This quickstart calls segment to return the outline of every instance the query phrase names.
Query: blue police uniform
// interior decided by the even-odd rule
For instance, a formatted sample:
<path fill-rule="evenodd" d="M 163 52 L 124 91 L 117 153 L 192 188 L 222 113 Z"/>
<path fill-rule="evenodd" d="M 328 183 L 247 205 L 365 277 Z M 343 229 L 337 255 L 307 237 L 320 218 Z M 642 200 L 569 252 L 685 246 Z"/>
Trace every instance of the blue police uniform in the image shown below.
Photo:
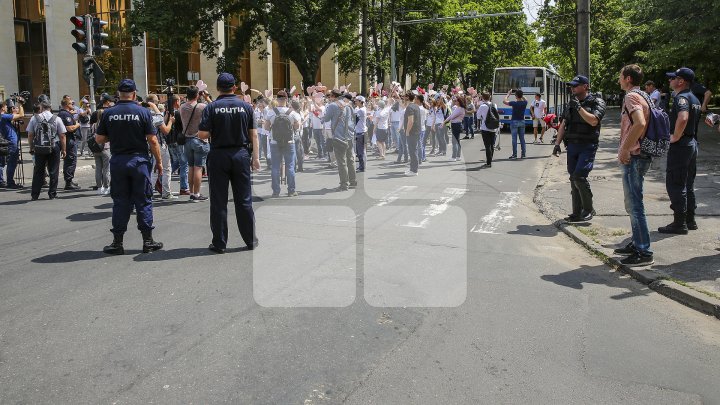
<path fill-rule="evenodd" d="M 563 114 L 565 129 L 564 139 L 567 143 L 567 171 L 570 176 L 572 205 L 573 213 L 567 218 L 572 221 L 591 219 L 595 214 L 592 200 L 593 196 L 588 179 L 589 174 L 593 168 L 596 154 L 599 144 L 599 139 L 601 127 L 601 122 L 605 114 L 606 106 L 604 100 L 589 93 L 586 98 L 579 101 L 578 106 L 573 108 L 566 108 Z M 590 125 L 583 119 L 579 112 L 580 107 L 596 117 L 599 122 L 597 126 Z M 569 84 L 573 85 L 590 84 L 586 77 L 578 76 Z"/>
<path fill-rule="evenodd" d="M 255 129 L 254 111 L 252 106 L 232 94 L 220 96 L 205 108 L 199 128 L 200 131 L 206 131 L 211 134 L 210 147 L 207 164 L 210 193 L 210 219 L 211 231 L 213 235 L 211 249 L 217 252 L 223 252 L 227 245 L 228 231 L 227 219 L 228 185 L 232 187 L 237 224 L 242 238 L 248 249 L 254 249 L 258 243 L 255 231 L 255 219 L 252 204 L 251 173 L 251 146 L 250 130 Z M 218 80 L 219 85 L 224 77 L 223 88 L 234 86 L 234 78 L 228 83 L 229 74 L 222 74 Z"/>
<path fill-rule="evenodd" d="M 63 174 L 66 184 L 65 189 L 70 190 L 79 188 L 74 185 L 74 176 L 77 164 L 77 151 L 76 136 L 79 132 L 79 128 L 74 131 L 70 131 L 66 132 L 66 153 L 63 164 Z M 77 125 L 73 114 L 64 109 L 59 111 L 57 115 L 62 121 L 66 128 L 70 126 Z"/>
<path fill-rule="evenodd" d="M 9 113 L 0 115 L 0 136 L 3 136 L 9 143 L 7 156 L 0 156 L 0 183 L 10 188 L 23 188 L 16 184 L 14 180 L 15 171 L 17 166 L 19 157 L 18 140 L 17 132 L 12 122 L 13 118 L 13 114 Z M 4 178 L 4 174 L 2 169 L 7 166 L 6 178 Z"/>
<path fill-rule="evenodd" d="M 151 162 L 146 136 L 155 132 L 150 111 L 129 100 L 121 100 L 116 105 L 105 110 L 97 129 L 97 134 L 107 136 L 110 142 L 111 157 L 110 162 L 111 184 L 111 196 L 113 200 L 112 232 L 116 237 L 115 241 L 120 243 L 119 249 L 109 252 L 107 246 L 105 252 L 122 254 L 122 235 L 126 232 L 133 206 L 137 213 L 138 228 L 143 234 L 143 251 L 146 252 L 158 249 L 146 249 L 147 242 L 152 241 L 151 232 L 153 228 L 152 189 L 150 180 Z"/>
<path fill-rule="evenodd" d="M 696 161 L 698 149 L 697 132 L 700 115 L 701 103 L 690 90 L 683 90 L 674 96 L 674 100 L 670 116 L 670 125 L 671 130 L 675 128 L 675 124 L 679 113 L 685 111 L 689 113 L 689 119 L 683 135 L 677 142 L 671 144 L 667 156 L 666 187 L 671 203 L 671 209 L 680 216 L 685 215 L 694 215 L 696 204 L 694 189 L 694 183 L 696 175 Z"/>

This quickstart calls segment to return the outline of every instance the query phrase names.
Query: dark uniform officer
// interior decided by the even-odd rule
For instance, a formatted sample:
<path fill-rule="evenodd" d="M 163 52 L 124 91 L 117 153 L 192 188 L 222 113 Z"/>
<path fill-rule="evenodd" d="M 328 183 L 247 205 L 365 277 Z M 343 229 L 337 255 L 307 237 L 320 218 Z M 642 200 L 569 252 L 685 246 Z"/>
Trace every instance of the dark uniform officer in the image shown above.
<path fill-rule="evenodd" d="M 554 153 L 559 156 L 560 150 L 560 144 L 564 138 L 567 143 L 567 170 L 570 176 L 572 204 L 572 213 L 564 219 L 570 222 L 587 221 L 591 220 L 595 214 L 592 201 L 593 195 L 587 178 L 593 167 L 595 156 L 598 148 L 601 122 L 605 114 L 606 105 L 602 99 L 589 93 L 589 79 L 584 76 L 577 76 L 569 83 L 574 96 L 563 113 L 563 123 L 558 132 Z"/>
<path fill-rule="evenodd" d="M 220 94 L 217 100 L 207 105 L 203 113 L 198 136 L 202 139 L 210 139 L 210 149 L 207 164 L 210 192 L 210 221 L 213 238 L 208 248 L 217 253 L 224 253 L 227 245 L 228 231 L 227 219 L 228 185 L 232 186 L 236 217 L 241 236 L 248 249 L 252 250 L 259 245 L 255 232 L 255 219 L 252 204 L 251 171 L 260 169 L 258 144 L 253 107 L 235 95 L 235 79 L 230 73 L 221 73 L 217 80 L 217 88 Z"/>
<path fill-rule="evenodd" d="M 696 161 L 698 148 L 697 137 L 698 126 L 701 114 L 701 103 L 691 90 L 691 86 L 695 78 L 694 72 L 687 68 L 681 68 L 674 72 L 668 73 L 671 87 L 676 90 L 670 115 L 670 128 L 672 132 L 670 148 L 667 155 L 666 188 L 674 215 L 674 222 L 657 230 L 662 233 L 687 234 L 689 229 L 697 229 L 695 218 L 696 203 L 694 189 L 694 182 L 696 175 Z"/>
<path fill-rule="evenodd" d="M 71 98 L 67 97 L 61 101 L 61 109 L 57 115 L 63 122 L 67 131 L 66 134 L 66 153 L 63 164 L 63 172 L 65 183 L 65 190 L 79 190 L 80 188 L 78 184 L 74 182 L 74 177 L 77 164 L 77 146 L 76 142 L 79 131 L 80 124 L 76 123 L 73 113 L 74 107 L 74 103 Z"/>
<path fill-rule="evenodd" d="M 113 200 L 112 231 L 114 238 L 112 244 L 104 248 L 104 252 L 110 254 L 124 254 L 123 236 L 126 231 L 133 205 L 137 213 L 138 228 L 143 235 L 143 252 L 146 253 L 161 249 L 164 244 L 154 241 L 152 235 L 153 223 L 152 200 L 152 188 L 150 180 L 151 165 L 149 151 L 155 158 L 156 163 L 155 170 L 162 171 L 159 147 L 149 110 L 141 107 L 135 102 L 136 94 L 136 85 L 131 79 L 123 79 L 118 87 L 120 94 L 120 101 L 113 107 L 106 109 L 97 128 L 97 143 L 109 142 L 112 156 L 110 160 L 111 186 L 111 196 Z"/>

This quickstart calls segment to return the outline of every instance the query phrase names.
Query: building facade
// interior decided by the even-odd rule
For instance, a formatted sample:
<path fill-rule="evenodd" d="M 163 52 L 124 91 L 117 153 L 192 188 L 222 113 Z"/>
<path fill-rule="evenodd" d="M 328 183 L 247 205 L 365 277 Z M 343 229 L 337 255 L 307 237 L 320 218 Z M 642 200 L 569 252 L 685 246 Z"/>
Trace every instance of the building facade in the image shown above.
<path fill-rule="evenodd" d="M 13 7 L 0 7 L 0 53 L 5 61 L 0 72 L 0 88 L 4 88 L 6 94 L 28 90 L 34 99 L 40 94 L 49 94 L 54 102 L 66 94 L 76 98 L 89 94 L 89 89 L 82 76 L 82 59 L 71 46 L 74 41 L 71 32 L 70 16 L 90 14 L 108 22 L 105 30 L 109 35 L 106 43 L 111 49 L 97 59 L 105 74 L 109 86 L 98 88 L 97 93 L 104 91 L 115 92 L 111 85 L 128 76 L 136 81 L 139 94 L 162 93 L 166 78 L 174 78 L 181 90 L 200 79 L 209 84 L 209 90 L 214 90 L 217 60 L 207 58 L 199 52 L 199 44 L 194 44 L 188 51 L 178 55 L 165 50 L 159 40 L 146 35 L 140 46 L 133 46 L 127 27 L 127 16 L 132 6 L 132 0 L 9 0 Z M 265 47 L 269 55 L 265 59 L 260 58 L 261 51 L 248 51 L 241 60 L 236 76 L 252 88 L 260 90 L 300 87 L 301 76 L 294 64 L 282 56 L 276 44 L 266 38 Z M 322 58 L 317 79 L 329 87 L 340 86 L 337 63 L 334 59 L 335 49 L 331 48 Z M 213 32 L 220 45 L 220 55 L 239 24 L 236 17 L 217 22 Z"/>

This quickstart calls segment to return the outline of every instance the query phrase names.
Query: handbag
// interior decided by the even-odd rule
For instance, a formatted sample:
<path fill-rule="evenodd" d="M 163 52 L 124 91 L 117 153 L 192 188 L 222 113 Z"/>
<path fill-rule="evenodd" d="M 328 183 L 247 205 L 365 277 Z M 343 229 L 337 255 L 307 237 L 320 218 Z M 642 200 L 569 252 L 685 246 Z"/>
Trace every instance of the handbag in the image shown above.
<path fill-rule="evenodd" d="M 188 125 L 184 127 L 182 132 L 177 135 L 177 144 L 180 145 L 184 145 L 186 144 L 187 136 L 186 138 L 187 128 L 194 115 L 194 113 L 197 107 L 197 102 L 192 111 L 189 119 L 188 120 Z"/>

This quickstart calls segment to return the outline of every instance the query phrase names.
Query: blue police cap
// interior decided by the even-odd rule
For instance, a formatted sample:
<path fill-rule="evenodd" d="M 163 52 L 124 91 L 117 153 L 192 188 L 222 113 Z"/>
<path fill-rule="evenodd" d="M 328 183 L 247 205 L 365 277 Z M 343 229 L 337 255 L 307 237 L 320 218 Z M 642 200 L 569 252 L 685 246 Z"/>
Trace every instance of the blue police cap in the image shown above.
<path fill-rule="evenodd" d="M 586 84 L 589 85 L 590 83 L 588 78 L 584 76 L 579 75 L 575 77 L 568 84 L 573 87 L 580 85 Z"/>
<path fill-rule="evenodd" d="M 118 88 L 118 92 L 128 93 L 136 91 L 136 85 L 134 81 L 130 79 L 124 79 L 119 83 Z"/>
<path fill-rule="evenodd" d="M 681 67 L 681 68 L 674 72 L 670 72 L 666 73 L 666 76 L 670 78 L 680 77 L 689 82 L 693 82 L 695 78 L 695 76 L 694 71 L 690 69 L 685 67 Z"/>
<path fill-rule="evenodd" d="M 232 88 L 235 84 L 236 83 L 235 79 L 233 75 L 229 73 L 222 73 L 218 76 L 217 83 L 217 87 L 221 89 L 228 89 Z"/>

